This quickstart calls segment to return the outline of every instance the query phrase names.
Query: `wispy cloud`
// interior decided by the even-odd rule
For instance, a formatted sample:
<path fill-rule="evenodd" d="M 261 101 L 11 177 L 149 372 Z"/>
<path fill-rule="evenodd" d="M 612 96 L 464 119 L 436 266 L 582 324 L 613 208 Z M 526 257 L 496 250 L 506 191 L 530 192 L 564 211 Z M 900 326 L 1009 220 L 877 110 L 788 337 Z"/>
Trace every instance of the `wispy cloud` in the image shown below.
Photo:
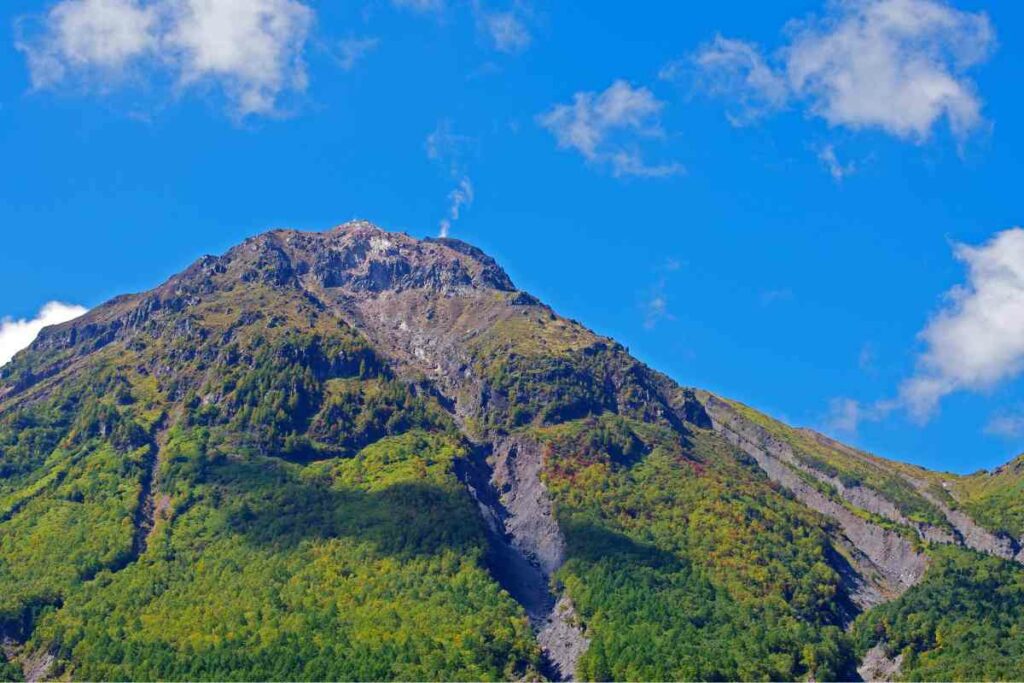
<path fill-rule="evenodd" d="M 863 411 L 860 403 L 854 399 L 842 397 L 837 397 L 830 400 L 828 418 L 826 423 L 828 430 L 849 434 L 856 433 L 863 417 Z"/>
<path fill-rule="evenodd" d="M 437 125 L 427 136 L 424 145 L 428 159 L 437 162 L 445 167 L 454 175 L 460 174 L 465 163 L 466 156 L 473 151 L 477 143 L 475 138 L 455 132 L 450 119 L 443 119 Z"/>
<path fill-rule="evenodd" d="M 851 161 L 844 164 L 839 160 L 833 144 L 827 144 L 820 148 L 818 154 L 818 158 L 825 166 L 834 180 L 838 183 L 857 170 L 856 164 Z"/>
<path fill-rule="evenodd" d="M 478 31 L 495 51 L 510 54 L 518 54 L 528 49 L 534 40 L 530 24 L 534 18 L 534 13 L 526 0 L 515 0 L 508 2 L 477 0 L 470 0 L 466 3 L 451 3 L 446 0 L 391 0 L 391 4 L 398 8 L 444 20 L 455 14 L 460 8 L 467 6 Z"/>
<path fill-rule="evenodd" d="M 763 290 L 759 295 L 759 299 L 762 306 L 769 306 L 776 303 L 790 300 L 794 297 L 792 290 L 788 288 L 773 289 Z"/>
<path fill-rule="evenodd" d="M 994 30 L 986 14 L 960 11 L 942 0 L 848 0 L 830 3 L 823 16 L 790 22 L 787 28 L 789 41 L 767 59 L 754 44 L 718 36 L 692 58 L 701 84 L 708 93 L 735 101 L 739 109 L 729 113 L 730 120 L 741 125 L 790 105 L 799 106 L 812 115 L 823 119 L 830 125 L 854 129 L 875 128 L 902 139 L 926 140 L 942 118 L 960 139 L 983 123 L 981 100 L 967 72 L 986 59 L 995 46 Z M 675 64 L 663 71 L 669 78 L 681 73 Z"/>
<path fill-rule="evenodd" d="M 668 302 L 663 290 L 663 286 L 658 288 L 645 303 L 644 310 L 644 328 L 650 330 L 654 329 L 662 320 L 673 318 L 668 309 Z"/>
<path fill-rule="evenodd" d="M 538 123 L 553 134 L 560 149 L 575 149 L 591 164 L 609 166 L 614 176 L 664 177 L 682 172 L 682 165 L 675 163 L 648 164 L 639 151 L 639 140 L 665 137 L 659 117 L 665 104 L 656 98 L 650 90 L 644 87 L 635 88 L 624 80 L 617 80 L 602 92 L 576 92 L 572 104 L 559 104 L 537 118 Z"/>
<path fill-rule="evenodd" d="M 504 53 L 513 54 L 525 51 L 532 44 L 532 35 L 527 22 L 529 13 L 524 3 L 516 3 L 508 10 L 489 10 L 478 1 L 473 4 L 478 24 L 496 50 Z"/>
<path fill-rule="evenodd" d="M 44 327 L 61 323 L 78 317 L 87 312 L 86 308 L 54 301 L 46 304 L 42 307 L 36 317 L 31 319 L 14 319 L 7 317 L 0 319 L 0 366 L 7 364 L 17 352 L 29 346 Z"/>
<path fill-rule="evenodd" d="M 987 434 L 1008 439 L 1018 439 L 1024 435 L 1024 411 L 1019 408 L 1011 411 L 1003 411 L 992 416 L 985 426 L 984 431 Z"/>
<path fill-rule="evenodd" d="M 375 37 L 367 37 L 359 38 L 351 37 L 339 41 L 337 58 L 339 66 L 345 71 L 350 71 L 371 52 L 379 46 L 380 40 Z"/>
<path fill-rule="evenodd" d="M 396 7 L 409 10 L 420 13 L 436 13 L 445 10 L 447 6 L 446 0 L 392 0 L 392 4 Z"/>
<path fill-rule="evenodd" d="M 871 375 L 877 373 L 876 363 L 877 357 L 877 352 L 874 345 L 870 342 L 866 342 L 862 346 L 858 354 L 858 366 L 860 370 Z"/>
<path fill-rule="evenodd" d="M 233 113 L 239 116 L 277 114 L 283 94 L 305 92 L 308 79 L 303 54 L 315 17 L 313 9 L 297 0 L 60 0 L 45 15 L 23 18 L 17 46 L 26 56 L 34 88 L 55 89 L 71 85 L 107 92 L 131 82 L 170 80 L 178 92 L 192 88 L 215 88 L 223 92 Z"/>
<path fill-rule="evenodd" d="M 837 397 L 830 400 L 828 413 L 825 423 L 825 430 L 851 435 L 856 434 L 862 423 L 869 422 L 878 422 L 883 420 L 900 407 L 900 402 L 893 400 L 881 400 L 870 403 L 864 403 L 848 397 Z"/>
<path fill-rule="evenodd" d="M 676 319 L 669 309 L 669 299 L 667 291 L 668 280 L 671 275 L 681 269 L 682 263 L 676 259 L 668 257 L 655 269 L 660 275 L 655 283 L 648 291 L 641 305 L 644 318 L 643 324 L 645 329 L 654 330 L 661 321 Z"/>
<path fill-rule="evenodd" d="M 785 79 L 767 64 L 756 45 L 739 40 L 729 39 L 718 35 L 693 58 L 693 71 L 700 89 L 711 95 L 733 99 L 737 102 L 737 108 L 726 113 L 728 118 L 734 126 L 742 126 L 785 107 L 790 97 L 789 87 Z M 659 74 L 663 80 L 676 80 L 687 77 L 690 72 L 688 60 L 677 60 L 666 65 Z"/>

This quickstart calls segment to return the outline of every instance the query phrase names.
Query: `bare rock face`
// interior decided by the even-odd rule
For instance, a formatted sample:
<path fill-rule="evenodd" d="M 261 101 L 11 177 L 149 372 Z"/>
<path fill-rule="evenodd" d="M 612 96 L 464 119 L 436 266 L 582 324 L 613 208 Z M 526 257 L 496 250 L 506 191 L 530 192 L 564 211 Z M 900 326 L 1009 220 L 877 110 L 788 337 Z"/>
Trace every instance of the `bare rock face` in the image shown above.
<path fill-rule="evenodd" d="M 324 234 L 282 233 L 273 240 L 294 264 L 296 285 L 358 326 L 408 378 L 426 377 L 462 425 L 479 424 L 487 414 L 506 410 L 502 397 L 493 393 L 485 380 L 474 375 L 467 346 L 498 323 L 525 314 L 550 316 L 550 311 L 531 296 L 517 290 L 495 261 L 473 246 L 452 239 L 420 240 L 384 232 L 368 224 L 352 223 Z M 564 560 L 565 542 L 553 514 L 551 500 L 541 480 L 543 461 L 540 445 L 526 439 L 467 430 L 482 450 L 461 475 L 488 525 L 491 545 L 490 564 L 496 579 L 523 605 L 535 629 L 547 661 L 549 678 L 570 679 L 588 642 L 582 632 L 569 597 L 552 592 L 552 577 Z"/>
<path fill-rule="evenodd" d="M 498 493 L 503 513 L 503 531 L 513 548 L 525 558 L 532 569 L 542 577 L 549 588 L 554 574 L 565 560 L 565 540 L 554 516 L 550 497 L 541 479 L 543 453 L 539 443 L 519 437 L 510 437 L 497 441 L 493 451 L 491 484 Z M 532 615 L 539 642 L 552 669 L 549 673 L 563 680 L 574 678 L 577 661 L 589 644 L 580 627 L 571 599 L 566 594 L 559 595 L 552 590 L 541 609 Z"/>
<path fill-rule="evenodd" d="M 518 548 L 549 577 L 563 564 L 565 551 L 565 541 L 554 517 L 550 497 L 540 477 L 543 465 L 541 449 L 538 444 L 529 440 L 514 437 L 500 440 L 494 450 L 493 484 L 499 492 L 501 501 L 507 513 L 505 528 Z"/>
<path fill-rule="evenodd" d="M 479 451 L 469 463 L 462 465 L 459 475 L 476 501 L 487 524 L 489 543 L 488 563 L 495 578 L 524 608 L 536 633 L 545 661 L 545 675 L 554 680 L 570 680 L 574 678 L 577 663 L 589 643 L 582 630 L 570 597 L 557 591 L 552 585 L 553 576 L 564 560 L 565 540 L 553 514 L 551 500 L 540 477 L 543 455 L 538 443 L 523 438 L 507 437 Z"/>
<path fill-rule="evenodd" d="M 563 595 L 558 600 L 546 621 L 541 627 L 538 633 L 538 641 L 559 676 L 564 680 L 574 679 L 574 674 L 579 660 L 589 645 L 589 640 L 582 634 L 574 607 L 568 596 Z"/>
<path fill-rule="evenodd" d="M 327 233 L 317 234 L 287 232 L 279 235 L 279 243 L 283 251 L 297 261 L 299 274 L 309 272 L 325 288 L 342 287 L 354 292 L 402 291 L 412 289 L 427 289 L 444 294 L 452 294 L 468 288 L 485 288 L 503 291 L 514 291 L 513 283 L 495 261 L 475 247 L 452 239 L 419 241 L 402 234 L 386 233 L 367 223 L 356 222 L 347 224 Z"/>
<path fill-rule="evenodd" d="M 878 683 L 888 683 L 895 680 L 900 672 L 902 666 L 903 654 L 898 655 L 894 658 L 888 657 L 885 650 L 884 643 L 878 643 L 868 651 L 857 670 L 862 679 L 867 682 Z"/>

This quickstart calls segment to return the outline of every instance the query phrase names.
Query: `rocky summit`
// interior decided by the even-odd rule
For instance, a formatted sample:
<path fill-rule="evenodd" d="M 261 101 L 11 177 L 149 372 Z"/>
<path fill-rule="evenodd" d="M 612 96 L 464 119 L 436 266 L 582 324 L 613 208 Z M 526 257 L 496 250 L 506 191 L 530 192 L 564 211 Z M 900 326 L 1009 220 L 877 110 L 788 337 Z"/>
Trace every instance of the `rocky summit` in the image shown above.
<path fill-rule="evenodd" d="M 253 237 L 222 255 L 205 257 L 152 291 L 115 298 L 78 319 L 46 329 L 0 373 L 0 678 L 35 680 L 683 680 L 1024 679 L 1024 464 L 1019 460 L 993 472 L 960 477 L 883 459 L 804 429 L 790 427 L 732 400 L 679 384 L 633 358 L 623 346 L 563 317 L 515 285 L 493 258 L 452 238 L 418 240 L 355 221 L 321 233 L 280 230 Z"/>

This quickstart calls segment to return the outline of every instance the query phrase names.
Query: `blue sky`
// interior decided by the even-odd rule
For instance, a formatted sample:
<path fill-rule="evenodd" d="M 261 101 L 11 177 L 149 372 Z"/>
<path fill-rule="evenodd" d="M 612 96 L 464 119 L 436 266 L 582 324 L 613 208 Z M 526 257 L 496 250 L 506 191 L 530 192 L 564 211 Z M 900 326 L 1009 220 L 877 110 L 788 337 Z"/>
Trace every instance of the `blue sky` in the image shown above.
<path fill-rule="evenodd" d="M 1024 244 L 1017 192 L 1024 173 L 1024 5 L 1010 1 L 879 0 L 682 3 L 564 3 L 433 0 L 318 2 L 311 0 L 6 0 L 0 24 L 0 231 L 0 351 L 23 340 L 48 301 L 92 307 L 121 292 L 147 290 L 204 253 L 219 253 L 247 236 L 276 226 L 319 230 L 358 216 L 420 237 L 446 230 L 493 253 L 518 283 L 567 315 L 623 342 L 640 358 L 686 385 L 701 386 L 887 456 L 960 472 L 995 466 L 1024 449 Z"/>

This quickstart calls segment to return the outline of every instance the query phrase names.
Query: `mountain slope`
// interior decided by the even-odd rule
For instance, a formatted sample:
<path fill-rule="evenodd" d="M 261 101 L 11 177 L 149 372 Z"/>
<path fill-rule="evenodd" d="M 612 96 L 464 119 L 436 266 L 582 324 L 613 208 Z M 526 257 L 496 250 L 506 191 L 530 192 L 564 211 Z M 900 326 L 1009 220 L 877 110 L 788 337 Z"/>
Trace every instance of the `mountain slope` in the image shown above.
<path fill-rule="evenodd" d="M 74 321 L 50 328 L 0 372 L 0 622 L 10 675 L 106 679 L 488 679 L 521 678 L 658 679 L 851 678 L 861 656 L 879 641 L 926 656 L 938 636 L 905 642 L 902 630 L 870 627 L 876 604 L 916 615 L 921 589 L 944 595 L 948 565 L 930 561 L 936 550 L 975 559 L 968 547 L 1009 559 L 1020 543 L 974 524 L 969 501 L 935 475 L 863 454 L 809 432 L 795 430 L 707 392 L 683 388 L 632 358 L 622 346 L 556 314 L 512 283 L 492 258 L 458 240 L 416 240 L 357 221 L 323 233 L 276 231 L 248 240 L 221 257 L 206 257 L 151 292 L 117 298 Z M 1013 606 L 986 640 L 998 643 L 1021 618 Z M 1023 574 L 1017 564 L 993 558 L 1008 582 Z M 991 596 L 980 589 L 970 594 L 979 606 Z"/>
<path fill-rule="evenodd" d="M 1002 536 L 1019 539 L 1017 547 L 1024 546 L 1024 456 L 1020 456 L 991 472 L 979 472 L 967 477 L 956 478 L 948 487 L 952 496 L 972 517 L 991 531 Z"/>

